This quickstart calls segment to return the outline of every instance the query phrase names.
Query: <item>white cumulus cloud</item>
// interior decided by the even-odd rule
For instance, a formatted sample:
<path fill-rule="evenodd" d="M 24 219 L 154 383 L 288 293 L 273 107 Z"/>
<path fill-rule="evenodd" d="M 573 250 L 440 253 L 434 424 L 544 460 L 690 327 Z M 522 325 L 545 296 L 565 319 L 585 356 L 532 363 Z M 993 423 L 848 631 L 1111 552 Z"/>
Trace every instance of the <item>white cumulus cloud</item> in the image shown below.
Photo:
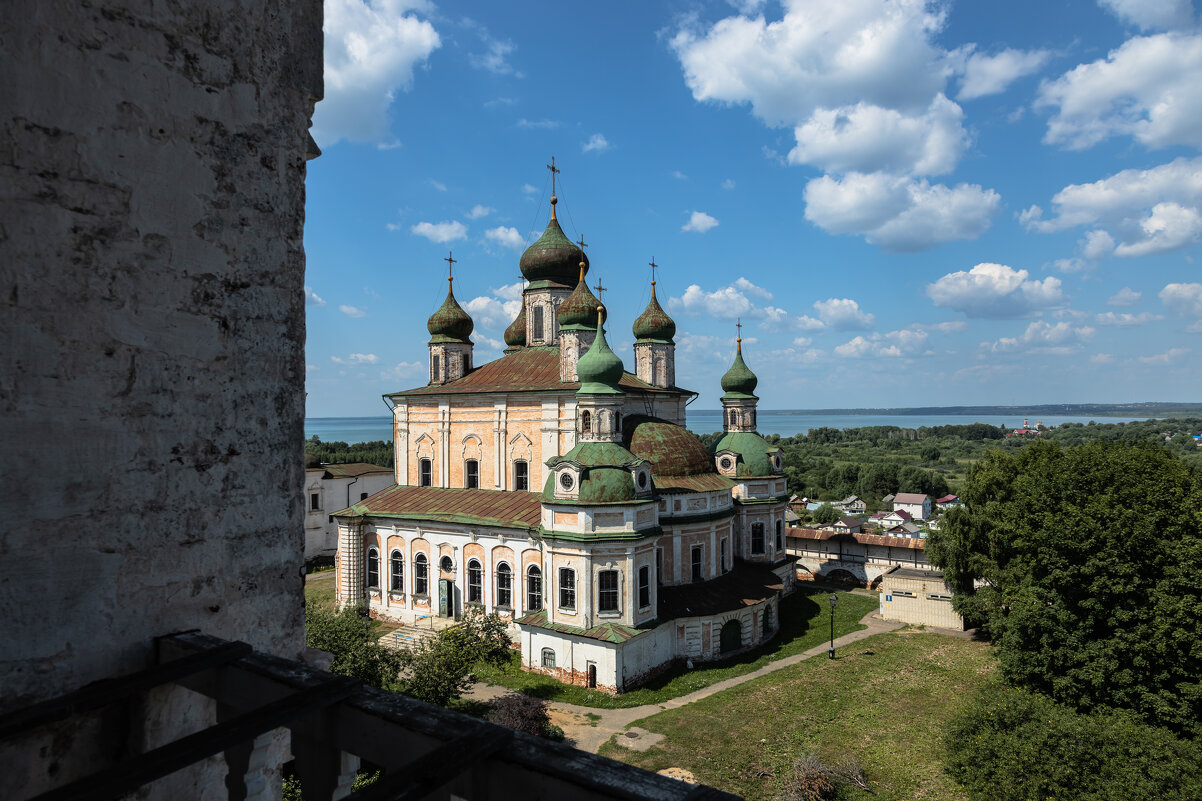
<path fill-rule="evenodd" d="M 397 92 L 411 89 L 415 69 L 441 44 L 438 33 L 430 22 L 419 18 L 417 14 L 431 12 L 432 6 L 423 0 L 327 0 L 324 5 L 324 99 L 317 105 L 312 129 L 314 137 L 322 146 L 329 146 L 343 139 L 364 142 L 381 142 L 390 140 L 388 129 L 388 110 Z"/>
<path fill-rule="evenodd" d="M 345 359 L 332 355 L 331 360 L 339 364 L 351 365 L 374 364 L 380 360 L 376 354 L 352 353 Z"/>
<path fill-rule="evenodd" d="M 310 305 L 320 307 L 326 304 L 325 300 L 320 297 L 309 285 L 304 286 L 304 291 L 306 298 L 306 305 Z"/>
<path fill-rule="evenodd" d="M 689 221 L 683 226 L 681 230 L 691 232 L 704 233 L 720 224 L 718 220 L 702 211 L 693 211 Z"/>
<path fill-rule="evenodd" d="M 875 316 L 860 309 L 857 301 L 846 298 L 832 298 L 815 302 L 812 307 L 817 311 L 818 317 L 825 325 L 836 330 L 854 330 L 870 328 L 875 321 Z"/>
<path fill-rule="evenodd" d="M 610 149 L 611 145 L 603 134 L 595 133 L 587 140 L 582 145 L 583 152 L 603 152 Z"/>
<path fill-rule="evenodd" d="M 1085 149 L 1113 136 L 1130 136 L 1148 148 L 1161 148 L 1176 145 L 1202 147 L 1202 100 L 1197 89 L 1202 83 L 1202 34 L 1163 33 L 1154 35 L 1133 37 L 1103 59 L 1080 65 L 1040 88 L 1036 107 L 1053 108 L 1044 141 L 1074 149 Z"/>
<path fill-rule="evenodd" d="M 1128 307 L 1137 304 L 1142 298 L 1142 293 L 1134 290 L 1129 287 L 1124 287 L 1110 297 L 1107 301 L 1107 305 L 1118 307 Z"/>
<path fill-rule="evenodd" d="M 1167 352 L 1138 358 L 1141 363 L 1155 365 L 1166 365 L 1171 364 L 1190 352 L 1189 348 L 1180 347 L 1170 348 Z"/>
<path fill-rule="evenodd" d="M 1044 66 L 1051 55 L 1047 50 L 1023 51 L 1008 48 L 994 55 L 973 53 L 967 57 L 964 64 L 960 90 L 957 96 L 958 100 L 968 100 L 1004 92 L 1013 81 L 1036 72 Z"/>
<path fill-rule="evenodd" d="M 927 293 L 936 306 L 960 311 L 968 317 L 1002 319 L 1026 316 L 1040 310 L 1058 307 L 1068 303 L 1061 290 L 1061 279 L 1050 276 L 1042 280 L 1029 280 L 1029 272 L 1024 269 L 1015 270 L 1007 265 L 982 262 L 967 271 L 959 271 L 945 275 L 927 287 Z"/>
<path fill-rule="evenodd" d="M 478 219 L 487 216 L 495 211 L 492 207 L 488 207 L 481 204 L 476 204 L 466 216 L 470 219 Z"/>
<path fill-rule="evenodd" d="M 1138 314 L 1126 313 L 1107 312 L 1097 314 L 1095 318 L 1096 324 L 1109 327 L 1135 327 L 1163 319 L 1163 316 L 1147 312 Z"/>
<path fill-rule="evenodd" d="M 517 250 L 523 249 L 526 241 L 515 227 L 499 226 L 485 231 L 486 238 L 502 246 Z"/>
<path fill-rule="evenodd" d="M 344 304 L 339 306 L 339 311 L 353 318 L 360 318 L 366 316 L 366 312 L 365 311 L 354 306 Z"/>
<path fill-rule="evenodd" d="M 678 309 L 690 314 L 702 314 L 724 318 L 733 318 L 741 316 L 775 321 L 781 318 L 783 311 L 771 306 L 757 307 L 755 303 L 749 296 L 766 301 L 772 299 L 772 293 L 741 277 L 730 285 L 708 293 L 696 284 L 688 286 L 682 296 L 669 298 L 668 304 L 670 309 Z"/>
<path fill-rule="evenodd" d="M 1170 283 L 1163 288 L 1158 295 L 1165 308 L 1180 316 L 1202 320 L 1202 283 Z"/>
<path fill-rule="evenodd" d="M 445 221 L 437 223 L 423 222 L 411 226 L 411 232 L 437 243 L 445 243 L 466 238 L 467 228 L 459 221 Z"/>
<path fill-rule="evenodd" d="M 1145 30 L 1168 30 L 1190 27 L 1195 19 L 1191 0 L 1099 0 L 1100 5 L 1110 11 L 1121 20 Z"/>
<path fill-rule="evenodd" d="M 1083 341 L 1094 335 L 1094 329 L 1088 326 L 1075 327 L 1069 322 L 1050 323 L 1042 320 L 1031 322 L 1021 336 L 1012 338 L 1003 337 L 992 343 L 982 343 L 982 348 L 994 352 L 1028 352 L 1064 355 L 1080 351 Z"/>
<path fill-rule="evenodd" d="M 381 371 L 380 376 L 382 380 L 391 380 L 400 381 L 418 377 L 426 374 L 427 366 L 424 362 L 407 362 L 403 361 L 398 363 L 394 366 Z"/>

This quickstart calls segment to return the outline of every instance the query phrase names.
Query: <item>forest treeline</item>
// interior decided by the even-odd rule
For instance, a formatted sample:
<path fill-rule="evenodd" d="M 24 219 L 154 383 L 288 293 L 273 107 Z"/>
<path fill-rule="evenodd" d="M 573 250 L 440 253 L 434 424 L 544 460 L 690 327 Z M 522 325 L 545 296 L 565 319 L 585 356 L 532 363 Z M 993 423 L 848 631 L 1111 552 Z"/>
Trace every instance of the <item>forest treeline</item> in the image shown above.
<path fill-rule="evenodd" d="M 1202 448 L 1198 448 L 1191 435 L 1202 433 L 1202 418 L 1176 418 L 1117 423 L 1066 423 L 1037 435 L 1007 437 L 1008 429 L 980 423 L 912 428 L 877 426 L 843 429 L 820 427 L 792 437 L 769 436 L 765 438 L 782 448 L 790 493 L 821 501 L 836 501 L 853 494 L 863 498 L 871 508 L 880 508 L 881 497 L 899 492 L 920 492 L 936 497 L 959 492 L 969 468 L 991 449 L 1002 448 L 1014 454 L 1034 441 L 1045 440 L 1066 446 L 1097 442 L 1156 442 L 1174 451 L 1195 469 L 1202 470 Z M 306 462 L 335 464 L 364 462 L 391 468 L 393 461 L 393 444 L 384 440 L 360 443 L 323 442 L 316 435 L 305 441 Z M 700 435 L 707 448 L 719 439 L 721 433 Z"/>

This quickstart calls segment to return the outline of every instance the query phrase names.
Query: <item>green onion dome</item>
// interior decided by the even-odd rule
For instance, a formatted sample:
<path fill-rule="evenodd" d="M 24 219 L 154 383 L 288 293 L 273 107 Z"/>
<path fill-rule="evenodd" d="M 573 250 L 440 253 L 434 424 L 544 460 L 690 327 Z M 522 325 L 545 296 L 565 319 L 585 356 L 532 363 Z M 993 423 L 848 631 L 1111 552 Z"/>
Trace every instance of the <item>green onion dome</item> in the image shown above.
<path fill-rule="evenodd" d="M 655 290 L 655 281 L 651 283 L 651 298 L 646 308 L 634 322 L 632 330 L 637 340 L 653 340 L 672 341 L 676 330 L 675 324 L 658 303 Z"/>
<path fill-rule="evenodd" d="M 781 463 L 780 448 L 769 443 L 756 433 L 746 432 L 730 432 L 725 434 L 711 446 L 711 453 L 716 454 L 725 451 L 732 452 L 738 455 L 736 477 L 753 476 L 771 476 L 779 473 Z"/>
<path fill-rule="evenodd" d="M 568 239 L 560 227 L 553 213 L 552 217 L 543 234 L 538 240 L 525 250 L 520 260 L 520 269 L 525 278 L 530 282 L 549 281 L 570 287 L 577 278 L 579 263 L 584 262 L 586 273 L 588 268 L 588 259 L 582 250 Z"/>
<path fill-rule="evenodd" d="M 754 391 L 758 383 L 758 378 L 748 367 L 744 361 L 741 352 L 741 338 L 738 339 L 737 352 L 734 363 L 721 379 L 721 386 L 725 393 L 724 397 L 733 397 L 754 398 Z"/>
<path fill-rule="evenodd" d="M 600 319 L 602 313 L 597 309 L 598 319 L 595 338 L 588 352 L 581 356 L 577 364 L 577 373 L 581 385 L 577 394 L 620 394 L 618 384 L 624 373 L 623 363 L 607 344 Z"/>
<path fill-rule="evenodd" d="M 507 348 L 513 348 L 515 349 L 525 347 L 526 343 L 526 334 L 527 320 L 526 309 L 524 301 L 516 318 L 505 330 L 503 338 Z"/>
<path fill-rule="evenodd" d="M 448 277 L 448 294 L 442 305 L 428 320 L 427 326 L 432 342 L 470 342 L 469 338 L 474 329 L 474 325 L 471 318 L 458 303 L 453 294 L 453 279 Z"/>
<path fill-rule="evenodd" d="M 652 476 L 691 476 L 715 473 L 714 461 L 707 448 L 697 436 L 683 427 L 658 418 L 641 415 L 627 415 L 623 421 L 623 443 L 632 454 L 651 463 Z"/>
<path fill-rule="evenodd" d="M 601 308 L 602 322 L 607 319 L 607 312 L 605 308 L 588 288 L 584 275 L 586 268 L 583 262 L 580 266 L 580 276 L 576 287 L 569 297 L 560 305 L 557 316 L 560 328 L 573 327 L 591 328 L 596 319 L 597 309 Z"/>
<path fill-rule="evenodd" d="M 552 468 L 563 462 L 573 462 L 581 467 L 581 479 L 575 498 L 570 501 L 555 497 L 555 473 L 553 469 L 544 484 L 543 502 L 558 504 L 568 503 L 585 505 L 602 504 L 617 504 L 638 502 L 639 491 L 631 469 L 643 461 L 620 444 L 604 442 L 583 442 L 578 444 L 562 457 L 555 457 L 546 463 Z"/>

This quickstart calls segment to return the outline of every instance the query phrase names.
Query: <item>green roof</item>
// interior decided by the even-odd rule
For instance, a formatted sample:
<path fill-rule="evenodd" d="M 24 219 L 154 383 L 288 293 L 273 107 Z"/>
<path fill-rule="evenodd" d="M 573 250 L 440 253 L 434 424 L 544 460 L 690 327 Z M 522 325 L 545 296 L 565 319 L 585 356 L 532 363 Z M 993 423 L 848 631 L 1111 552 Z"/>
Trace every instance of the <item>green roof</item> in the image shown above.
<path fill-rule="evenodd" d="M 599 319 L 596 325 L 596 337 L 587 353 L 581 356 L 577 364 L 577 373 L 581 386 L 576 394 L 622 394 L 618 385 L 624 374 L 623 362 L 612 350 L 606 340 L 602 324 Z"/>
<path fill-rule="evenodd" d="M 651 630 L 615 623 L 605 623 L 586 629 L 559 623 L 549 623 L 547 614 L 545 610 L 530 613 L 516 620 L 516 624 L 541 628 L 561 633 L 597 640 L 614 644 L 621 644 Z"/>
<path fill-rule="evenodd" d="M 671 343 L 676 331 L 676 325 L 658 303 L 655 292 L 655 284 L 653 280 L 650 301 L 645 309 L 634 322 L 632 329 L 634 336 L 639 340 L 650 340 Z"/>
<path fill-rule="evenodd" d="M 639 502 L 638 492 L 630 469 L 642 461 L 620 444 L 608 442 L 580 442 L 563 456 L 548 460 L 548 466 L 553 467 L 564 462 L 573 462 L 583 467 L 576 497 L 570 500 L 554 498 L 555 473 L 550 473 L 545 484 L 543 496 L 546 503 L 570 503 L 586 505 L 603 504 L 629 504 Z"/>
<path fill-rule="evenodd" d="M 599 306 L 601 310 L 602 322 L 607 318 L 607 311 L 589 289 L 582 274 L 572 293 L 559 307 L 557 318 L 561 329 L 566 328 L 572 330 L 578 327 L 591 330 L 596 323 Z"/>
<path fill-rule="evenodd" d="M 587 273 L 588 259 L 581 249 L 567 238 L 553 215 L 541 237 L 524 252 L 520 260 L 520 268 L 524 277 L 531 282 L 550 281 L 566 286 L 572 286 L 577 279 L 579 264 L 583 260 Z"/>
<path fill-rule="evenodd" d="M 526 330 L 527 320 L 526 309 L 524 301 L 516 318 L 506 329 L 504 333 L 504 341 L 507 346 L 513 348 L 518 348 L 526 346 Z"/>
<path fill-rule="evenodd" d="M 736 475 L 740 477 L 749 476 L 775 476 L 771 457 L 781 450 L 777 447 L 769 444 L 759 434 L 748 432 L 731 432 L 726 434 L 711 447 L 711 453 L 716 454 L 722 451 L 733 451 L 741 457 L 736 470 Z"/>
<path fill-rule="evenodd" d="M 628 415 L 623 424 L 624 443 L 631 453 L 650 462 L 653 476 L 658 484 L 662 477 L 716 474 L 713 458 L 698 437 L 683 427 L 658 418 L 640 415 Z"/>
<path fill-rule="evenodd" d="M 448 279 L 448 294 L 442 305 L 428 318 L 427 328 L 432 337 L 430 342 L 458 342 L 463 343 L 470 342 L 469 338 L 474 328 L 472 319 L 457 302 L 453 294 L 452 279 Z"/>

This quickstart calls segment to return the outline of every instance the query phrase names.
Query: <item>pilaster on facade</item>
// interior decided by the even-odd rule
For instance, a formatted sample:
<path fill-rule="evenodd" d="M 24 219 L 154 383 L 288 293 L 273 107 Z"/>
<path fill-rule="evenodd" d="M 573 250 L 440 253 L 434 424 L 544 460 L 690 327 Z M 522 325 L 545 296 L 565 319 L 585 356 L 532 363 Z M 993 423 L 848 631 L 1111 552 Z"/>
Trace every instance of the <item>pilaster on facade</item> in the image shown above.
<path fill-rule="evenodd" d="M 428 385 L 442 385 L 462 378 L 471 371 L 473 350 L 472 342 L 430 342 L 429 347 Z"/>
<path fill-rule="evenodd" d="M 339 608 L 356 607 L 363 605 L 365 598 L 365 582 L 363 573 L 364 563 L 363 523 L 358 519 L 339 524 L 338 543 L 338 585 L 336 595 L 336 601 Z"/>
<path fill-rule="evenodd" d="M 439 477 L 437 487 L 450 487 L 450 449 L 451 413 L 449 400 L 440 400 L 438 410 L 439 452 L 440 456 L 438 467 Z"/>
<path fill-rule="evenodd" d="M 558 317 L 559 306 L 570 294 L 571 290 L 565 287 L 545 286 L 538 289 L 527 288 L 524 294 L 527 322 L 527 332 L 526 341 L 529 346 L 550 346 L 556 344 L 559 336 Z"/>
<path fill-rule="evenodd" d="M 669 389 L 675 386 L 674 344 L 666 341 L 641 340 L 634 343 L 635 363 L 635 371 L 638 378 L 660 389 Z"/>
<path fill-rule="evenodd" d="M 736 399 L 722 398 L 723 410 L 723 432 L 728 433 L 756 433 L 756 406 L 757 402 L 756 398 Z"/>
<path fill-rule="evenodd" d="M 409 436 L 408 405 L 406 401 L 396 401 L 393 408 L 394 450 L 394 481 L 399 485 L 409 484 L 409 462 L 408 458 Z"/>

